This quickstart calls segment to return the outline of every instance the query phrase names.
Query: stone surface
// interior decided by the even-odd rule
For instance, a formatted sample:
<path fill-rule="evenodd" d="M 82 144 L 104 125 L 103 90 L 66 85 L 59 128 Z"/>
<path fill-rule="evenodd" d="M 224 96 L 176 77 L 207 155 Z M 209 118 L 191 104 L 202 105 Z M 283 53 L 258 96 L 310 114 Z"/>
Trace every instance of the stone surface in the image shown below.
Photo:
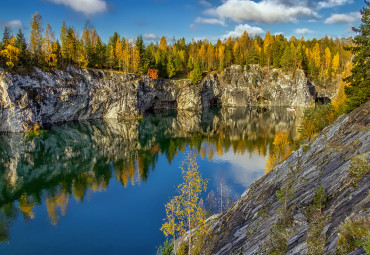
<path fill-rule="evenodd" d="M 240 66 L 232 66 L 220 74 L 208 74 L 201 83 L 195 86 L 191 84 L 190 80 L 167 80 L 159 79 L 153 82 L 146 76 L 94 70 L 77 69 L 69 66 L 65 71 L 56 70 L 51 73 L 44 72 L 38 69 L 28 75 L 22 75 L 0 72 L 0 132 L 24 132 L 36 122 L 42 126 L 49 123 L 77 120 L 96 119 L 103 118 L 107 119 L 134 118 L 145 112 L 154 112 L 166 109 L 191 110 L 199 110 L 213 106 L 243 107 L 257 105 L 307 106 L 314 103 L 314 90 L 302 71 L 297 69 L 294 73 L 285 74 L 278 70 L 271 70 L 254 65 L 248 70 Z"/>
<path fill-rule="evenodd" d="M 314 197 L 319 186 L 323 186 L 327 200 L 322 211 L 322 216 L 327 219 L 321 230 L 321 235 L 326 236 L 324 250 L 324 254 L 334 254 L 337 247 L 338 229 L 347 217 L 353 217 L 359 215 L 370 218 L 370 169 L 357 181 L 357 185 L 351 185 L 353 179 L 350 174 L 350 169 L 353 165 L 352 158 L 361 156 L 370 166 L 370 132 L 369 128 L 370 116 L 370 103 L 367 104 L 347 115 L 340 116 L 334 124 L 324 129 L 316 140 L 306 149 L 301 148 L 293 153 L 288 159 L 276 167 L 268 174 L 255 181 L 230 210 L 217 218 L 213 218 L 211 223 L 212 229 L 201 254 L 264 254 L 276 241 L 273 237 L 272 232 L 281 217 L 282 204 L 278 199 L 275 192 L 288 185 L 292 196 L 287 203 L 287 212 L 285 216 L 291 219 L 290 224 L 284 228 L 289 235 L 286 254 L 308 254 L 308 230 L 315 223 L 307 218 L 307 208 L 312 205 Z M 362 248 L 352 254 L 364 254 Z"/>

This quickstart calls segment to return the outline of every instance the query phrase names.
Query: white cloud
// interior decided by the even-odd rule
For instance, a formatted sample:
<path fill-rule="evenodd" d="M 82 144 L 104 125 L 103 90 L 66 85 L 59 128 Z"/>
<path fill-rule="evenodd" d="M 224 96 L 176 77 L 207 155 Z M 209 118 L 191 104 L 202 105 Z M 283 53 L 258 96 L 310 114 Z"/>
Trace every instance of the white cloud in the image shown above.
<path fill-rule="evenodd" d="M 244 32 L 245 31 L 250 35 L 256 35 L 264 33 L 264 32 L 261 28 L 257 27 L 253 27 L 248 25 L 249 24 L 241 24 L 236 26 L 234 31 L 231 31 L 227 34 L 223 36 L 223 38 L 234 37 L 240 37 Z"/>
<path fill-rule="evenodd" d="M 6 28 L 7 27 L 12 28 L 22 28 L 22 22 L 19 20 L 12 20 L 5 23 Z"/>
<path fill-rule="evenodd" d="M 203 24 L 220 25 L 225 26 L 225 25 L 224 21 L 219 19 L 213 18 L 205 18 L 197 17 L 195 21 L 196 23 Z"/>
<path fill-rule="evenodd" d="M 351 23 L 361 19 L 361 14 L 358 12 L 351 12 L 353 13 L 345 14 L 333 14 L 328 18 L 324 21 L 324 23 L 329 24 L 348 23 Z"/>
<path fill-rule="evenodd" d="M 161 38 L 157 35 L 153 33 L 144 33 L 143 38 L 148 41 L 159 41 L 160 39 Z"/>
<path fill-rule="evenodd" d="M 352 3 L 354 1 L 352 0 L 326 0 L 324 1 L 318 2 L 318 4 L 317 6 L 319 9 L 324 8 L 331 8 L 337 6 L 343 5 L 348 3 Z"/>
<path fill-rule="evenodd" d="M 297 34 L 303 35 L 313 33 L 315 32 L 307 28 L 298 28 L 293 31 Z"/>
<path fill-rule="evenodd" d="M 104 0 L 47 0 L 56 4 L 64 5 L 72 9 L 77 12 L 80 12 L 86 15 L 92 15 L 94 14 L 106 12 L 108 9 L 108 5 L 106 1 Z"/>
<path fill-rule="evenodd" d="M 205 0 L 199 0 L 198 3 L 203 6 L 208 8 L 212 6 L 213 5 L 209 2 Z"/>
<path fill-rule="evenodd" d="M 251 154 L 248 158 L 246 155 L 235 154 L 230 150 L 221 157 L 217 155 L 214 156 L 213 161 L 216 163 L 228 163 L 232 166 L 227 170 L 227 175 L 216 168 L 214 169 L 216 178 L 222 176 L 223 176 L 231 182 L 230 184 L 235 183 L 239 184 L 246 188 L 255 181 L 255 180 L 264 175 L 266 161 L 266 157 L 264 157 L 255 153 Z"/>
<path fill-rule="evenodd" d="M 190 24 L 189 27 L 190 30 L 196 31 L 198 29 L 194 24 Z"/>
<path fill-rule="evenodd" d="M 263 0 L 259 2 L 255 2 L 250 0 L 226 0 L 224 3 L 216 8 L 206 10 L 207 14 L 216 16 L 222 18 L 229 18 L 237 22 L 250 21 L 260 22 L 265 23 L 275 23 L 294 22 L 297 18 L 304 17 L 316 17 L 317 13 L 312 9 L 307 6 L 303 0 L 302 3 L 297 3 L 294 5 L 285 2 L 281 0 Z"/>

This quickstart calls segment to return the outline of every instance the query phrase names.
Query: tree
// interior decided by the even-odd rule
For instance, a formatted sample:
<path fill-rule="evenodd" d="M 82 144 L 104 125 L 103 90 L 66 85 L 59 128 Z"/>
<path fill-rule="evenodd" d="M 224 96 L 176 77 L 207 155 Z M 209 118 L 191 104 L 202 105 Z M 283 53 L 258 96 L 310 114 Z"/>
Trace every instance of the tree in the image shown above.
<path fill-rule="evenodd" d="M 173 237 L 173 241 L 175 254 L 176 254 L 176 234 L 180 232 L 184 232 L 184 227 L 180 221 L 179 223 L 179 219 L 184 216 L 182 216 L 183 213 L 181 209 L 181 197 L 179 196 L 175 196 L 165 205 L 166 213 L 165 223 L 162 226 L 160 230 L 161 230 L 167 238 L 169 235 Z"/>
<path fill-rule="evenodd" d="M 67 31 L 66 41 L 67 57 L 69 64 L 71 64 L 71 62 L 75 60 L 76 56 L 77 44 L 78 38 L 77 40 L 76 35 L 74 29 L 71 27 L 69 27 Z"/>
<path fill-rule="evenodd" d="M 156 69 L 149 69 L 147 73 L 148 76 L 153 80 L 159 79 L 158 78 L 158 70 Z"/>
<path fill-rule="evenodd" d="M 191 79 L 193 84 L 195 85 L 202 79 L 202 75 L 203 71 L 201 62 L 199 58 L 198 58 L 194 66 L 194 68 L 192 72 L 191 73 Z"/>
<path fill-rule="evenodd" d="M 18 33 L 17 33 L 15 42 L 15 46 L 20 50 L 19 61 L 22 64 L 27 64 L 27 63 L 29 56 L 28 52 L 27 51 L 27 45 L 26 40 L 24 34 L 23 34 L 21 29 L 19 29 Z"/>
<path fill-rule="evenodd" d="M 203 179 L 201 174 L 198 169 L 199 169 L 196 159 L 196 154 L 193 152 L 189 152 L 180 167 L 182 172 L 183 182 L 178 187 L 179 195 L 174 197 L 166 206 L 166 216 L 165 223 L 163 224 L 161 229 L 166 236 L 170 235 L 174 236 L 177 231 L 181 234 L 185 234 L 185 232 L 194 229 L 196 233 L 201 235 L 205 233 L 206 230 L 205 225 L 205 218 L 206 212 L 200 205 L 201 200 L 200 198 L 201 192 L 206 190 L 207 185 L 207 181 Z M 192 246 L 192 238 L 195 234 L 190 232 L 188 238 L 189 255 L 191 254 Z"/>
<path fill-rule="evenodd" d="M 167 49 L 167 42 L 165 37 L 163 35 L 160 40 L 159 49 L 163 51 L 166 51 Z"/>
<path fill-rule="evenodd" d="M 132 53 L 132 68 L 134 73 L 138 73 L 139 69 L 140 59 L 140 55 L 137 47 L 136 44 L 133 48 Z"/>
<path fill-rule="evenodd" d="M 172 54 L 169 54 L 168 58 L 167 67 L 167 73 L 169 78 L 171 78 L 176 75 L 176 71 L 174 63 Z"/>
<path fill-rule="evenodd" d="M 138 60 L 138 71 L 136 72 L 141 72 L 139 73 L 143 74 L 145 73 L 144 66 L 145 61 L 146 63 L 145 54 L 145 50 L 144 43 L 142 35 L 137 36 L 137 37 L 135 45 L 138 52 L 139 57 Z"/>
<path fill-rule="evenodd" d="M 60 33 L 61 50 L 62 60 L 62 66 L 64 63 L 64 59 L 67 59 L 68 55 L 67 40 L 67 34 L 68 32 L 67 27 L 65 22 L 63 21 Z"/>
<path fill-rule="evenodd" d="M 41 24 L 42 26 L 41 19 L 41 15 L 36 12 L 36 13 L 32 15 L 31 29 L 30 38 L 30 50 L 33 57 L 33 58 L 37 60 L 37 64 L 40 64 L 40 60 L 42 56 L 42 29 Z"/>
<path fill-rule="evenodd" d="M 124 70 L 128 73 L 131 67 L 131 53 L 130 45 L 127 39 L 126 38 L 125 43 L 123 49 L 123 56 L 124 66 Z"/>
<path fill-rule="evenodd" d="M 118 62 L 119 70 L 120 72 L 121 70 L 123 59 L 123 50 L 121 40 L 120 38 L 117 38 L 115 49 L 115 54 Z"/>
<path fill-rule="evenodd" d="M 18 60 L 18 57 L 20 53 L 20 51 L 15 45 L 16 37 L 12 37 L 8 42 L 4 49 L 0 51 L 0 55 L 4 57 L 7 65 L 9 69 L 13 69 L 15 65 L 15 64 Z"/>
<path fill-rule="evenodd" d="M 337 72 L 340 66 L 340 64 L 339 60 L 340 60 L 339 56 L 339 52 L 337 52 L 334 56 L 332 62 L 332 68 L 334 72 Z"/>
<path fill-rule="evenodd" d="M 218 56 L 219 66 L 219 70 L 223 70 L 225 62 L 225 47 L 226 46 L 222 45 L 218 48 Z"/>
<path fill-rule="evenodd" d="M 283 69 L 283 70 L 287 71 L 291 69 L 292 67 L 292 60 L 291 55 L 292 55 L 291 51 L 291 47 L 288 46 L 290 45 L 287 45 L 282 56 L 281 61 L 280 59 L 280 64 Z"/>
<path fill-rule="evenodd" d="M 349 83 L 349 86 L 345 87 L 345 91 L 347 98 L 347 111 L 351 111 L 365 102 L 369 101 L 370 95 L 370 8 L 370 2 L 365 1 L 366 7 L 361 10 L 362 18 L 362 23 L 359 28 L 352 28 L 354 32 L 359 33 L 354 39 L 354 46 L 349 49 L 355 54 L 352 62 L 353 62 L 352 74 L 344 80 Z"/>
<path fill-rule="evenodd" d="M 47 23 L 45 30 L 43 41 L 42 50 L 44 57 L 46 63 L 51 67 L 55 67 L 57 64 L 57 54 L 56 56 L 57 45 L 55 41 L 54 34 L 50 25 L 48 24 Z"/>
<path fill-rule="evenodd" d="M 11 31 L 9 27 L 7 26 L 5 26 L 3 34 L 2 43 L 2 47 L 6 47 L 9 42 L 9 41 L 11 38 Z"/>

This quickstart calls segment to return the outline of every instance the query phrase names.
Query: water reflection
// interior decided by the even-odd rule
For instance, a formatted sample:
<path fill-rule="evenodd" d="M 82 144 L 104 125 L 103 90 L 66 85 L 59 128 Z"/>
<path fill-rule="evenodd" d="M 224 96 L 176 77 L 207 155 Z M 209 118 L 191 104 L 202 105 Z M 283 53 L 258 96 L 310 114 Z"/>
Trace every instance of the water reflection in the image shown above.
<path fill-rule="evenodd" d="M 0 241 L 9 241 L 9 228 L 17 217 L 23 217 L 26 222 L 35 218 L 35 207 L 44 203 L 51 224 L 56 225 L 62 216 L 66 215 L 71 198 L 78 202 L 83 202 L 89 191 L 94 192 L 105 191 L 112 180 L 120 182 L 123 187 L 138 185 L 150 179 L 150 173 L 155 170 L 159 157 L 164 155 L 170 165 L 179 152 L 184 152 L 187 146 L 197 150 L 200 156 L 209 160 L 227 162 L 234 165 L 232 178 L 246 187 L 253 181 L 244 169 L 249 169 L 232 155 L 257 153 L 265 156 L 277 132 L 286 132 L 293 138 L 296 134 L 296 128 L 301 116 L 300 112 L 289 113 L 283 108 L 224 109 L 204 112 L 192 112 L 184 111 L 145 116 L 142 120 L 122 121 L 113 120 L 72 123 L 55 126 L 30 141 L 23 134 L 5 134 L 0 136 Z"/>

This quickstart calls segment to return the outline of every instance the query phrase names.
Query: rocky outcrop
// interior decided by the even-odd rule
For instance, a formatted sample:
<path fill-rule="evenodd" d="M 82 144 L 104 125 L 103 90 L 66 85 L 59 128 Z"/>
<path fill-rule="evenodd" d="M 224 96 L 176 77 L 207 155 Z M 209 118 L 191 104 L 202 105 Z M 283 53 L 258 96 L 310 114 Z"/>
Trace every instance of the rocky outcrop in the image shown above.
<path fill-rule="evenodd" d="M 346 116 L 341 116 L 334 124 L 324 129 L 316 140 L 311 144 L 303 146 L 268 174 L 255 181 L 230 210 L 226 214 L 210 219 L 211 225 L 211 232 L 202 248 L 201 254 L 279 254 L 275 251 L 286 254 L 334 254 L 338 244 L 338 231 L 341 225 L 348 217 L 353 218 L 360 216 L 369 220 L 370 214 L 370 170 L 370 132 L 369 128 L 370 116 L 370 102 Z M 366 254 L 362 248 L 355 254 Z"/>
<path fill-rule="evenodd" d="M 164 109 L 193 110 L 199 110 L 213 106 L 244 107 L 251 105 L 272 105 L 307 106 L 314 103 L 313 89 L 302 71 L 297 69 L 294 73 L 285 74 L 278 70 L 271 70 L 254 65 L 248 71 L 246 67 L 232 66 L 220 74 L 208 74 L 199 85 L 195 86 L 188 80 L 160 80 L 152 81 L 146 76 L 94 70 L 77 69 L 70 67 L 64 71 L 56 70 L 50 73 L 36 69 L 33 73 L 26 75 L 12 74 L 0 70 L 0 131 L 17 132 L 25 131 L 36 122 L 42 125 L 57 122 L 103 118 L 107 119 L 134 118 L 145 112 L 153 112 Z"/>

